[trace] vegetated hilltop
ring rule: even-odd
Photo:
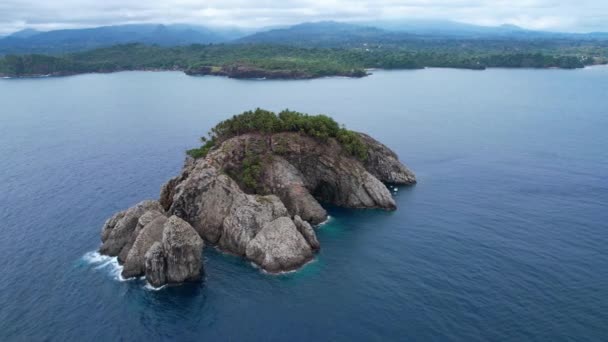
[[[153,286],[199,280],[203,272],[200,254],[204,246],[200,239],[217,246],[224,251],[244,257],[271,273],[296,269],[311,259],[320,246],[313,227],[328,218],[321,202],[348,208],[376,208],[390,210],[396,209],[395,201],[385,183],[407,186],[416,182],[415,175],[399,162],[397,155],[388,148],[365,134],[349,131],[325,115],[313,116],[287,110],[277,114],[259,109],[232,117],[213,128],[201,147],[190,151],[182,173],[164,184],[158,201],[145,201],[110,218],[103,227],[101,253],[118,257],[119,262],[124,264],[123,277],[145,276]]]

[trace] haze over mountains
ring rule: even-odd
[[[244,36],[247,32],[232,28],[220,29],[210,29],[202,26],[184,25],[137,24],[131,25],[108,26],[82,29],[69,29],[41,32],[29,29],[19,31],[0,40],[0,53],[6,54],[11,53],[59,53],[79,51],[126,43],[135,43],[154,44],[164,46],[172,46],[196,44],[204,44],[226,42]]]
[[[21,30],[5,37],[0,37],[0,54],[48,53],[53,54],[87,50],[119,44],[134,43],[153,44],[163,46],[175,46],[195,44],[235,43],[270,44],[282,44],[311,46],[333,46],[358,45],[368,43],[379,43],[386,44],[433,39],[476,39],[499,40],[511,39],[518,40],[551,39],[582,40],[608,40],[608,33],[590,33],[586,34],[549,32],[528,30],[512,25],[505,25],[492,27],[467,24],[449,21],[415,20],[395,20],[348,23],[330,21],[305,23],[283,28],[263,28],[255,30],[245,30],[237,28],[213,28],[202,26],[179,24],[170,25],[152,24],[141,24],[110,26],[80,29],[69,29],[41,32],[30,29]]]

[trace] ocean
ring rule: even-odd
[[[0,317],[0,341],[116,341],[120,340],[329,341],[608,341],[608,66],[578,70],[519,70],[493,69],[482,71],[435,69],[404,71],[378,71],[363,79],[332,78],[293,81],[239,80],[215,77],[191,77],[178,72],[127,72],[54,78],[0,80]],[[107,217],[142,200],[157,198],[162,184],[180,171],[187,150],[219,120],[258,107],[273,110],[289,109],[331,116],[351,129],[368,133],[393,149],[418,178],[418,185],[399,188],[395,195],[398,211],[328,209],[332,218],[316,231],[322,247],[315,260],[296,272],[270,276],[240,258],[223,254],[208,244],[204,249],[205,278],[202,283],[151,290],[142,279],[122,281],[116,261],[94,253],[100,244],[100,230]]]

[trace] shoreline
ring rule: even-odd
[[[576,68],[544,67],[490,67],[478,68],[438,67],[404,68],[387,69],[383,68],[364,68],[365,74],[350,75],[342,73],[316,76],[308,74],[299,74],[293,75],[294,71],[275,71],[257,70],[255,75],[240,76],[242,74],[232,74],[221,72],[198,73],[189,71],[184,69],[163,69],[153,68],[131,69],[107,71],[75,72],[63,72],[47,74],[13,75],[0,74],[0,79],[6,80],[19,79],[34,79],[64,77],[92,74],[110,74],[124,72],[181,72],[187,76],[196,77],[212,76],[215,77],[222,77],[240,80],[257,80],[261,81],[270,80],[308,80],[330,78],[338,78],[357,79],[371,76],[376,71],[409,71],[433,69],[446,69],[461,70],[482,71],[495,69],[518,70],[582,70],[600,67],[607,67],[608,63],[602,63],[598,64],[586,65],[584,67]]]

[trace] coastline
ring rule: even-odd
[[[299,72],[292,70],[267,70],[259,69],[234,72],[218,71],[194,71],[187,69],[183,69],[169,68],[165,69],[159,68],[140,68],[117,70],[78,72],[59,72],[47,74],[10,75],[0,73],[0,79],[8,80],[15,79],[33,79],[44,78],[65,77],[90,74],[109,74],[123,72],[158,72],[179,71],[186,75],[195,77],[200,76],[208,76],[223,77],[242,80],[307,80],[337,77],[355,79],[362,78],[373,75],[373,71],[394,71],[415,70],[438,69],[445,69],[483,71],[491,69],[524,70],[581,70],[608,66],[608,63],[599,63],[576,68],[544,67],[485,67],[481,68],[439,67],[435,66],[416,68],[365,68],[363,74],[341,73],[335,73],[323,75],[314,75],[307,73]]]

